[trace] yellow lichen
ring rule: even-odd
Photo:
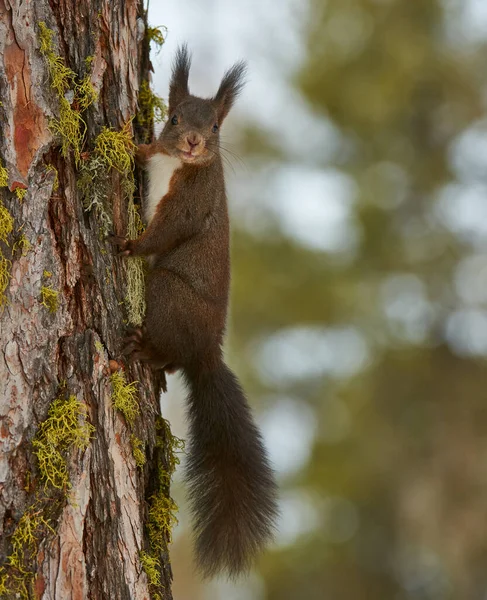
[[[0,188],[3,187],[7,187],[8,185],[8,171],[2,164],[0,160]]]
[[[28,600],[34,596],[35,562],[41,540],[45,538],[47,531],[55,533],[48,520],[43,516],[42,511],[38,506],[32,505],[24,514],[19,521],[11,538],[12,552],[7,558],[6,567],[1,567],[0,578],[0,591],[1,597],[19,598],[23,600]]]
[[[41,304],[47,308],[51,313],[56,313],[58,306],[58,301],[59,291],[55,290],[50,286],[41,286]]]
[[[145,283],[144,268],[145,264],[144,259],[137,257],[128,258],[127,265],[127,279],[126,302],[129,324],[136,326],[141,326],[143,321],[146,309],[145,294]],[[128,219],[127,234],[129,239],[135,239],[143,232],[144,228],[139,210],[131,197],[128,204]]]
[[[58,172],[55,166],[51,164],[50,164],[46,166],[46,170],[49,172],[54,172],[53,191],[57,191],[59,187],[59,179]]]
[[[87,420],[87,407],[72,394],[67,399],[61,398],[54,400],[49,409],[47,419],[41,424],[33,441],[34,453],[37,457],[41,476],[46,486],[50,484],[57,489],[67,490],[70,486],[68,472],[67,455],[72,448],[84,449],[88,446],[95,429]]]
[[[163,26],[157,27],[147,27],[147,37],[149,42],[153,42],[160,48],[165,42],[166,37],[167,33],[167,27]]]
[[[128,383],[122,370],[114,372],[110,377],[110,380],[112,384],[112,393],[111,397],[113,406],[123,414],[128,424],[132,426],[136,418],[139,414],[140,410],[139,404],[137,398],[137,382],[136,381]]]
[[[52,276],[52,272],[45,270],[43,272],[43,277],[47,278],[51,278]]]
[[[148,81],[142,81],[139,91],[138,102],[139,109],[137,115],[137,120],[141,126],[150,129],[153,123],[158,123],[163,121],[167,112],[167,108],[163,100],[153,92],[149,85]],[[151,134],[147,131],[147,137]]]
[[[13,231],[14,220],[0,199],[0,241],[7,243],[8,235]]]
[[[18,187],[15,189],[15,193],[19,201],[22,202],[24,199],[27,192],[27,189],[21,188],[22,187]]]
[[[133,434],[132,433],[130,440],[132,448],[132,453],[136,464],[140,469],[144,466],[146,462],[146,458],[144,450],[144,445],[143,441]]]
[[[23,233],[22,233],[13,245],[12,247],[12,251],[13,253],[20,249],[22,257],[23,256],[27,254],[31,247],[31,243],[30,242]]]
[[[78,103],[80,108],[82,111],[86,110],[93,104],[97,101],[98,97],[98,93],[93,86],[90,75],[86,74],[81,81],[77,86]],[[87,59],[84,60],[88,64],[92,64],[87,62]]]
[[[155,557],[150,555],[145,551],[141,551],[139,555],[140,561],[143,568],[147,576],[150,586],[161,586],[161,577],[160,573],[161,565],[159,560]]]
[[[147,526],[150,544],[153,551],[158,554],[163,553],[167,545],[172,542],[172,527],[179,522],[174,514],[179,510],[177,506],[171,497],[166,496],[165,492],[159,491],[150,497],[150,501],[149,516]]]
[[[94,153],[100,157],[108,168],[114,168],[120,173],[127,175],[132,172],[134,165],[134,159],[136,148],[132,138],[131,127],[131,121],[128,121],[121,131],[116,131],[110,128],[104,127],[96,139]]]
[[[76,164],[80,163],[82,147],[86,130],[86,125],[78,110],[73,107],[85,110],[96,100],[97,95],[88,76],[82,79],[81,83],[77,83],[76,73],[66,66],[63,58],[58,55],[54,50],[53,38],[54,32],[48,28],[44,22],[39,22],[40,51],[46,59],[50,76],[51,86],[55,91],[59,101],[59,118],[51,121],[50,126],[52,131],[61,137],[61,149],[63,157],[67,158],[71,149],[73,152]]]
[[[10,273],[11,261],[6,258],[5,257],[0,247],[0,310],[3,310],[3,308],[7,302],[7,299],[5,293],[8,287],[10,280]],[[8,237],[13,230],[14,220],[0,199],[0,241],[8,245]]]

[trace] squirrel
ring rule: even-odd
[[[205,577],[225,571],[231,578],[248,570],[258,552],[272,539],[277,515],[277,488],[268,456],[244,393],[237,378],[223,361],[222,348],[229,298],[230,268],[229,243],[229,221],[223,169],[219,141],[219,132],[222,124],[243,86],[246,66],[243,62],[237,63],[225,73],[216,95],[208,100],[189,94],[188,81],[191,60],[187,45],[178,48],[173,66],[169,94],[168,119],[158,139],[152,143],[137,146],[137,162],[145,164],[149,180],[147,205],[144,213],[149,225],[137,240],[128,240],[114,236],[122,256],[148,256],[150,264],[146,287],[146,314],[144,327],[128,337],[128,353],[170,373],[181,369],[189,389],[187,416],[189,423],[189,447],[185,476],[195,535],[196,562]]]

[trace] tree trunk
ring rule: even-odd
[[[147,141],[152,125],[148,117],[135,119],[139,89],[148,81],[149,43],[145,10],[139,0],[0,0],[0,186],[0,280],[0,529],[0,598],[171,599],[171,571],[167,553],[174,506],[169,496],[169,479],[175,464],[174,439],[159,412],[159,381],[147,366],[122,360],[119,353],[128,323],[138,324],[143,306],[141,264],[117,257],[106,236],[111,228],[118,234],[137,233],[137,215],[132,198],[134,189],[132,132],[136,128],[135,141]]]

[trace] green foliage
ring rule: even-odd
[[[56,399],[49,408],[47,419],[41,424],[33,441],[34,453],[37,457],[41,476],[46,486],[51,484],[54,488],[66,490],[70,487],[67,460],[68,453],[74,448],[85,449],[89,444],[94,432],[94,427],[87,420],[87,407],[72,395],[65,399],[63,398]]]
[[[305,51],[294,76],[295,87],[282,103],[297,118],[269,124],[260,138],[248,138],[244,161],[256,166],[261,188],[277,190],[270,212],[266,196],[256,185],[255,222],[264,223],[260,232],[234,220],[231,357],[250,397],[267,408],[274,402],[277,419],[293,414],[279,447],[285,448],[287,430],[299,440],[299,416],[313,427],[300,438],[307,457],[299,470],[281,472],[282,498],[295,506],[291,514],[303,526],[292,539],[278,534],[276,547],[264,555],[260,566],[266,600],[285,598],[322,599],[324,589],[335,600],[358,598],[394,598],[398,600],[475,598],[485,586],[486,545],[484,466],[475,459],[485,450],[485,324],[487,311],[484,276],[487,263],[484,221],[485,167],[482,148],[486,135],[485,36],[463,19],[472,3],[432,1],[310,0],[304,9],[311,17],[294,29]],[[312,229],[314,214],[327,223],[318,245],[305,236]],[[358,337],[341,347],[325,338],[337,329]],[[343,209],[343,224],[329,229],[329,220],[318,215]],[[329,233],[337,234],[341,247],[325,250]],[[363,356],[359,366],[347,371],[352,352]],[[475,525],[469,532],[460,526],[466,513]],[[296,176],[295,194],[285,187],[291,172]],[[339,180],[347,189],[347,194],[326,184]],[[316,204],[306,205],[306,195],[313,194]],[[276,29],[285,24],[276,13]],[[307,130],[306,144],[299,137]]]
[[[137,381],[129,383],[127,382],[126,377],[123,371],[119,370],[114,373],[109,377],[112,384],[112,402],[114,407],[122,413],[129,426],[132,426],[140,412],[137,389]]]
[[[51,313],[55,313],[58,308],[58,303],[59,291],[55,290],[50,286],[41,286],[41,304],[47,308]]]
[[[130,438],[133,456],[136,464],[140,469],[145,465],[146,461],[146,457],[144,447],[144,442],[136,436],[133,433]]]

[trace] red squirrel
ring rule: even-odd
[[[256,555],[272,538],[277,512],[277,487],[267,454],[244,393],[236,377],[223,361],[222,348],[229,298],[230,268],[229,243],[229,221],[219,138],[220,127],[242,88],[246,67],[241,61],[227,71],[214,98],[204,99],[191,95],[187,86],[191,60],[186,45],[177,49],[170,85],[168,119],[158,139],[151,144],[138,146],[137,160],[145,164],[149,180],[149,192],[145,214],[149,226],[137,240],[115,240],[124,256],[150,256],[150,266],[146,288],[147,312],[143,329],[130,337],[129,349],[135,356],[169,372],[181,369],[189,389],[188,405],[189,443],[186,476],[194,528],[197,564],[206,577],[223,571],[232,577],[248,569]]]

